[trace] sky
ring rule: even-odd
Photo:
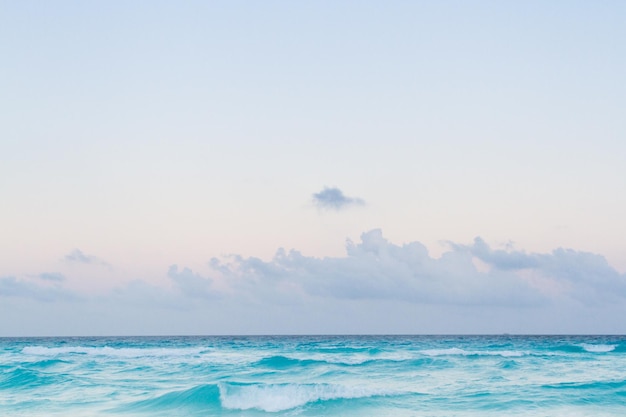
[[[425,333],[626,333],[626,82],[626,3],[619,1],[339,1],[299,2],[277,1],[0,1],[0,336],[103,335]]]

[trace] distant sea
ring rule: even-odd
[[[0,338],[0,416],[112,416],[350,416],[393,417],[417,416],[626,416],[626,336],[503,336],[266,336],[244,337],[100,337],[60,338]]]

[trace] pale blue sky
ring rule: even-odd
[[[603,331],[626,332],[622,319],[612,318],[625,302],[626,191],[626,3],[618,1],[440,2],[158,2],[0,1],[0,334],[306,332],[534,332],[592,332],[601,321]],[[378,248],[424,247],[434,270],[417,267],[402,250],[373,274],[368,259],[346,253],[346,238],[357,244],[380,228]],[[542,261],[511,270],[471,249],[477,236],[493,251],[523,254]],[[302,255],[287,269],[275,255],[279,247]],[[505,308],[503,300],[520,285],[526,289]],[[192,318],[224,314],[219,324]],[[405,322],[411,314],[431,317],[431,321]],[[129,320],[150,311],[155,321]],[[501,288],[492,284],[502,277],[512,285]],[[258,260],[264,272],[245,269]],[[444,282],[451,291],[448,297],[438,293]],[[239,259],[225,268],[225,254]],[[536,317],[555,317],[539,325]],[[463,284],[476,274],[475,286]],[[210,298],[190,297],[196,290]],[[384,284],[368,285],[368,277]],[[440,283],[426,285],[425,276]]]

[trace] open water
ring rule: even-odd
[[[169,417],[188,416],[399,416],[626,416],[626,336],[265,336],[261,337],[130,337],[106,338],[0,338],[0,416],[165,416]]]

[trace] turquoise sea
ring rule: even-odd
[[[626,416],[626,336],[504,336],[307,336],[13,338],[0,338],[0,416],[10,416],[356,416]]]

